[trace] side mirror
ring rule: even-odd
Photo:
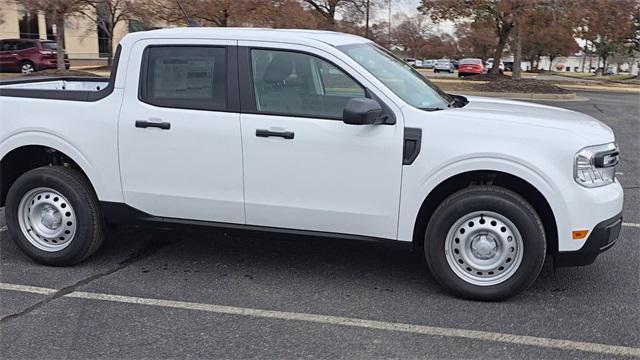
[[[377,101],[367,98],[351,98],[346,104],[343,111],[343,122],[347,124],[356,125],[372,125],[384,122],[385,118],[381,116],[383,111],[382,107]]]

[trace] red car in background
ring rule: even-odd
[[[466,58],[459,61],[458,76],[461,77],[469,75],[485,74],[487,70],[482,60],[474,58]]]
[[[0,71],[19,71],[23,73],[30,73],[36,71],[47,69],[57,68],[57,43],[49,40],[29,39],[4,39],[0,41]],[[69,60],[65,53],[65,68],[69,70]]]

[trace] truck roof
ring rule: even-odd
[[[131,33],[125,36],[122,41],[123,43],[134,42],[141,39],[168,38],[216,39],[240,40],[253,41],[277,41],[298,43],[303,44],[307,43],[320,42],[333,46],[370,42],[370,40],[359,36],[331,31],[298,29],[243,28],[201,27],[182,27],[178,28],[170,28],[139,32]]]

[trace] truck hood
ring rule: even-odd
[[[600,144],[614,141],[613,131],[606,125],[593,117],[577,112],[560,108],[532,103],[494,98],[478,97],[470,96],[468,104],[462,108],[454,109],[458,116],[463,113],[467,116],[485,120],[498,121],[563,130],[582,137],[589,142],[595,144]]]

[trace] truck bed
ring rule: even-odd
[[[111,92],[110,82],[110,78],[92,77],[25,77],[21,78],[4,80],[0,81],[0,96],[17,97],[35,98],[57,100],[82,101],[96,101],[103,98]]]

